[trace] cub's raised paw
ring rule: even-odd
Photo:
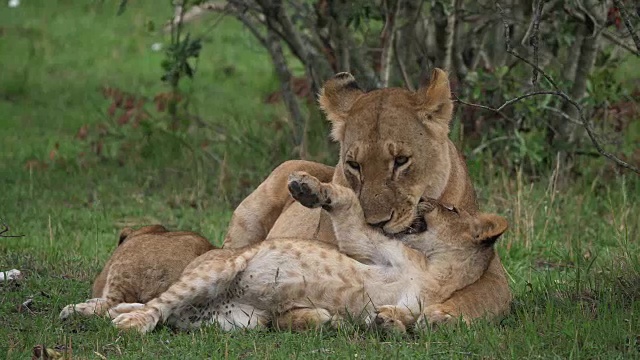
[[[136,330],[141,333],[144,334],[154,329],[156,322],[153,316],[147,312],[139,310],[127,313],[121,314],[111,321],[117,328],[126,330],[128,329],[132,329]]]
[[[408,310],[391,305],[377,307],[375,316],[369,321],[374,325],[382,329],[389,331],[393,331],[402,333],[406,333],[407,326],[413,324],[414,318]]]
[[[289,176],[288,185],[290,195],[304,206],[310,208],[324,207],[330,205],[331,201],[327,193],[325,186],[316,178],[304,172],[295,172]]]

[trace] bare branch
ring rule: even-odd
[[[613,0],[616,6],[619,11],[622,18],[630,34],[633,39],[637,49],[640,53],[640,38],[634,29],[631,23],[629,15],[626,10],[624,6],[620,0]]]
[[[553,88],[559,90],[559,87],[552,77],[545,72],[537,65],[533,63],[513,50],[511,43],[510,26],[506,18],[504,10],[496,0],[496,6],[500,13],[503,22],[506,47],[506,52],[515,57],[526,63],[534,68],[551,84]]]
[[[267,46],[267,42],[265,37],[259,30],[261,23],[251,17],[244,9],[240,8],[236,2],[230,2],[234,9],[233,15],[244,24],[259,42],[266,48]]]

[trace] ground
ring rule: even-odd
[[[457,326],[403,336],[377,334],[360,327],[300,333],[249,331],[222,333],[214,327],[190,333],[175,333],[165,327],[146,336],[120,332],[106,319],[74,319],[61,323],[57,314],[67,304],[86,300],[93,279],[115,246],[121,226],[161,223],[171,228],[198,231],[219,246],[234,206],[280,161],[293,157],[283,107],[264,103],[268,94],[278,88],[269,60],[248,32],[230,18],[214,26],[215,16],[199,24],[194,33],[206,35],[195,81],[182,89],[192,97],[192,110],[206,125],[174,132],[158,127],[119,125],[117,117],[109,117],[109,103],[101,89],[106,86],[150,98],[168,89],[160,80],[163,53],[152,50],[153,43],[166,43],[167,35],[157,30],[172,11],[151,1],[132,1],[124,14],[117,17],[114,2],[58,1],[23,1],[16,9],[0,5],[0,218],[11,228],[5,235],[25,235],[18,238],[0,238],[0,270],[20,269],[26,275],[21,281],[0,283],[0,355],[9,359],[27,359],[36,345],[60,348],[75,358],[355,358],[526,358],[631,358],[640,356],[640,268],[638,234],[640,230],[640,180],[629,172],[615,175],[612,170],[599,171],[607,162],[592,162],[593,168],[569,184],[556,184],[550,174],[535,179],[489,166],[486,158],[468,157],[482,208],[505,215],[511,227],[497,245],[515,295],[512,311],[502,322]],[[310,128],[313,158],[331,163],[335,160],[334,148],[327,148],[325,124]],[[93,126],[105,123],[107,136],[81,134],[83,125]],[[31,298],[29,307],[20,305]]]

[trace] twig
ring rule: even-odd
[[[603,31],[602,34],[606,39],[621,47],[635,55],[640,57],[640,51],[635,50],[635,49],[616,38],[616,36],[606,31]]]
[[[495,138],[494,138],[483,143],[471,151],[472,156],[473,155],[477,155],[490,145],[494,143],[506,140],[512,139],[512,136],[500,136]]]
[[[504,27],[506,48],[506,52],[533,67],[553,86],[556,90],[561,90],[557,84],[550,75],[545,72],[537,65],[533,63],[529,60],[520,55],[512,49],[511,43],[510,26],[506,19],[506,16],[504,10],[496,0],[496,6],[498,9],[502,19]]]
[[[497,110],[495,111],[502,111],[506,107],[520,101],[529,97],[541,95],[549,95],[562,96],[561,92],[557,91],[536,91],[534,92],[529,93],[519,96],[518,96],[512,99],[508,100],[499,107],[495,109]]]
[[[385,0],[383,2],[385,9],[386,20],[380,36],[382,51],[380,57],[380,77],[383,87],[387,87],[388,85],[391,69],[391,57],[393,56],[394,48],[394,42],[396,27],[396,21],[401,5],[402,0],[395,0],[395,7],[389,5],[389,1]]]
[[[613,0],[616,7],[619,11],[622,18],[635,44],[638,51],[640,52],[640,37],[636,33],[631,23],[629,15],[626,10],[624,6],[620,0]]]
[[[2,223],[0,227],[0,238],[17,238],[26,236],[24,235],[5,235],[6,233],[10,231],[10,229],[8,225],[4,223]]]
[[[291,117],[293,128],[293,141],[300,158],[304,159],[306,155],[304,137],[305,139],[305,132],[306,122],[294,93],[291,87],[291,80],[292,76],[288,66],[278,37],[269,25],[267,29],[266,40],[266,47],[272,59],[276,74],[280,82],[283,99]]]
[[[568,121],[574,124],[578,125],[582,125],[582,123],[576,120],[561,110],[550,106],[542,106],[543,109],[551,111],[556,113],[564,118]]]
[[[536,88],[538,77],[538,72],[536,68],[539,63],[539,26],[541,18],[542,11],[545,1],[546,0],[538,0],[534,15],[533,22],[533,31],[531,39],[531,45],[533,48],[533,52],[534,64],[537,66],[532,69],[532,85]]]
[[[235,2],[237,1],[231,1],[229,2],[235,10],[233,13],[235,17],[243,23],[260,43],[266,48],[267,46],[266,38],[261,34],[259,29],[260,23],[248,16],[246,12],[247,9],[246,4]],[[241,4],[245,6],[245,8],[240,8]]]
[[[408,75],[406,70],[405,65],[401,58],[400,59],[398,44],[398,39],[397,35],[394,39],[393,43],[394,49],[394,56],[396,60],[396,62],[401,74],[404,82],[407,89],[411,91],[415,91],[415,87],[414,87],[412,82]]]

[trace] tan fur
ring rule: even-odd
[[[153,330],[159,322],[166,321],[179,327],[191,327],[213,322],[225,329],[260,327],[272,322],[279,327],[303,329],[329,322],[337,323],[345,317],[402,331],[420,321],[430,321],[430,315],[421,310],[445,300],[455,291],[476,281],[483,273],[494,255],[492,245],[506,229],[506,220],[496,215],[488,214],[471,215],[465,211],[451,210],[431,199],[420,204],[420,220],[429,225],[425,232],[403,233],[393,240],[366,224],[363,211],[352,189],[329,183],[323,183],[305,173],[295,173],[290,179],[288,187],[293,197],[306,207],[322,207],[330,214],[336,235],[338,248],[320,242],[297,239],[275,239],[240,249],[213,250],[197,259],[165,293],[145,304],[143,308],[122,313],[112,321],[121,329],[133,328],[143,333]]]
[[[319,102],[333,126],[332,135],[340,144],[340,160],[335,168],[305,161],[288,161],[277,167],[265,181],[237,207],[233,215],[223,248],[238,248],[273,238],[291,237],[317,240],[334,244],[336,240],[329,216],[319,209],[308,209],[292,200],[286,189],[286,177],[294,171],[305,171],[325,182],[330,177],[334,183],[352,188],[358,193],[368,224],[384,227],[385,232],[394,233],[404,230],[410,223],[420,198],[434,198],[474,214],[478,211],[475,193],[463,158],[448,137],[452,108],[449,85],[446,73],[436,68],[429,86],[415,92],[394,88],[364,92],[360,90],[350,74],[339,74],[325,84]],[[496,256],[483,276],[475,283],[457,292],[444,303],[433,305],[433,311],[451,318],[462,316],[468,321],[484,316],[497,317],[508,311],[511,301],[511,293],[500,259]],[[398,155],[408,156],[407,163],[394,171],[394,160]],[[347,161],[355,161],[360,167],[359,172],[349,167]]]
[[[101,315],[120,303],[145,303],[167,290],[172,283],[176,282],[187,265],[200,255],[214,248],[209,241],[198,234],[191,232],[172,232],[160,225],[144,226],[137,230],[126,228],[121,231],[118,246],[93,283],[92,298],[83,303],[66,306],[59,315],[63,319],[74,313],[85,315]]]

